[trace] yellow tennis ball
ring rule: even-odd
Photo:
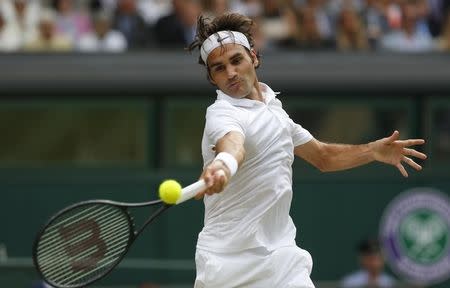
[[[166,180],[160,184],[159,189],[159,196],[162,201],[167,204],[176,204],[181,195],[182,188],[180,184],[177,181],[173,180]]]

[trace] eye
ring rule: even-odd
[[[242,57],[236,57],[238,58],[235,58],[230,62],[234,65],[236,65],[240,64],[241,60],[242,62]]]
[[[224,66],[222,65],[217,65],[219,66],[215,66],[213,70],[216,72],[219,72],[224,70]]]

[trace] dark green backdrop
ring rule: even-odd
[[[0,242],[7,246],[8,261],[0,261],[0,287],[30,287],[32,281],[37,279],[30,260],[32,242],[37,231],[50,215],[76,201],[99,198],[133,202],[153,199],[158,185],[164,178],[174,178],[186,185],[196,180],[201,170],[200,144],[206,107],[213,102],[214,90],[196,83],[205,83],[204,76],[192,62],[177,62],[171,58],[165,58],[174,69],[172,75],[160,70],[161,80],[152,78],[149,85],[141,75],[150,70],[154,78],[158,66],[153,68],[147,57],[161,59],[164,55],[138,55],[131,59],[95,57],[86,59],[78,56],[49,58],[42,56],[17,56],[16,62],[8,58],[9,63],[24,64],[28,60],[34,63],[24,75],[24,84],[19,76],[3,75],[3,94],[0,100]],[[315,58],[296,58],[289,71],[302,70],[297,83],[295,74],[278,79],[274,71],[262,70],[265,82],[284,92],[279,96],[290,115],[322,141],[362,143],[390,135],[394,129],[399,129],[403,137],[422,137],[428,140],[423,150],[430,156],[420,174],[410,170],[410,178],[404,179],[395,168],[377,164],[339,173],[322,174],[298,159],[294,164],[294,199],[292,205],[292,216],[298,228],[297,241],[300,246],[310,251],[314,260],[313,280],[319,283],[335,281],[357,268],[355,246],[362,237],[378,234],[381,216],[388,203],[401,192],[414,187],[433,187],[450,196],[450,147],[446,140],[450,135],[450,82],[440,81],[441,74],[435,74],[434,82],[425,80],[426,72],[409,71],[420,83],[410,83],[407,78],[394,73],[386,81],[391,86],[382,86],[383,73],[389,74],[390,66],[376,66],[379,72],[368,72],[374,64],[371,57],[330,55],[331,63]],[[123,263],[101,284],[110,285],[129,284],[136,285],[143,282],[191,284],[195,276],[193,259],[197,234],[202,226],[203,208],[201,202],[190,201],[164,215],[139,238]],[[74,59],[79,61],[73,73],[80,77],[65,78],[64,62]],[[53,80],[35,71],[46,61],[53,72]],[[263,63],[276,65],[291,58],[284,57],[279,60],[276,55]],[[428,67],[441,67],[442,61],[432,57]],[[342,68],[343,74],[326,72],[330,66]],[[191,77],[196,72],[193,83],[176,82],[184,77]],[[322,66],[324,73],[307,73],[308,66],[318,72]],[[399,62],[404,64],[413,63],[408,57]],[[141,211],[137,218],[144,218],[147,211]],[[450,287],[449,280],[437,287]],[[91,71],[93,60],[99,71]],[[139,58],[150,63],[139,65]],[[129,69],[128,63],[133,63],[135,69]],[[84,72],[95,78],[84,78]],[[102,73],[113,67],[111,74]],[[388,56],[382,63],[390,63]],[[408,73],[407,67],[400,72]]]

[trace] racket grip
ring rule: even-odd
[[[205,181],[202,179],[190,185],[183,188],[182,191],[181,195],[176,204],[179,204],[184,202],[192,198],[201,191],[206,189],[207,187]]]
[[[182,192],[180,197],[176,203],[176,205],[184,202],[194,197],[200,192],[206,189],[208,187],[203,179],[200,180],[190,185],[183,188]],[[218,173],[216,174],[222,177],[226,176],[225,175],[225,172],[223,170],[219,170],[215,172]]]

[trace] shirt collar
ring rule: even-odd
[[[230,103],[234,106],[245,107],[252,107],[262,102],[245,98],[240,98],[240,99],[232,97],[226,94],[222,91],[220,90],[216,90],[217,94],[217,99],[220,100],[224,100]],[[275,99],[277,94],[279,94],[279,92],[274,92],[267,84],[260,82],[259,83],[261,89],[262,95],[265,101],[265,104],[268,105],[271,101]]]

